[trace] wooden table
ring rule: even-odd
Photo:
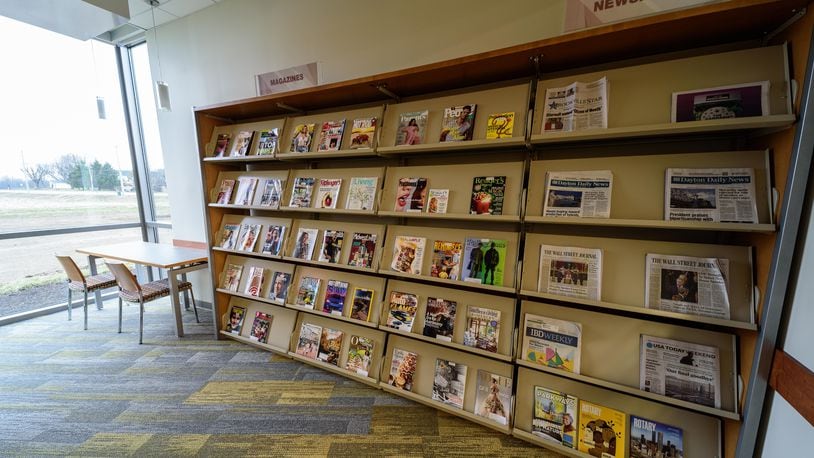
[[[123,243],[76,249],[76,251],[88,255],[89,264],[92,276],[97,274],[97,260],[101,258],[129,262],[142,266],[162,268],[166,270],[169,280],[174,317],[176,322],[176,334],[179,338],[184,336],[178,287],[178,275],[184,276],[188,272],[208,267],[208,255],[206,250],[182,247],[177,247],[172,245],[144,242],[127,242]],[[101,291],[96,291],[96,303],[101,309]]]

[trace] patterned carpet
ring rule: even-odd
[[[69,323],[65,312],[0,327],[0,456],[438,456],[559,456],[527,443],[455,417],[286,358],[235,342],[212,339],[211,311],[201,310],[202,324],[196,324],[192,312],[184,312],[186,338],[174,338],[169,300],[163,299],[146,306],[144,345],[138,345],[138,312],[134,306],[125,309],[124,333],[116,334],[116,302],[107,301],[105,311],[90,310],[89,331],[82,331],[81,309]]]

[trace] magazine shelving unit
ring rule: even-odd
[[[268,207],[214,204],[222,179],[277,174],[285,180],[279,219],[291,218],[282,261],[294,274],[287,301],[293,302],[300,277],[317,272],[326,279],[348,279],[350,297],[355,281],[375,282],[374,315],[365,323],[215,289],[214,308],[220,330],[231,303],[247,303],[289,316],[272,323],[273,345],[249,341],[247,324],[240,335],[218,334],[280,353],[572,456],[588,456],[532,435],[533,386],[544,386],[631,414],[683,428],[685,456],[732,456],[739,431],[744,378],[748,375],[760,317],[760,288],[765,284],[775,235],[775,183],[785,182],[786,146],[795,119],[786,45],[753,47],[743,40],[763,38],[753,25],[764,20],[774,28],[786,20],[773,2],[724,2],[670,15],[655,16],[462,59],[298,91],[197,108],[195,114],[214,285],[230,259],[275,263],[258,253],[229,252],[216,247],[224,222],[270,217]],[[759,224],[671,222],[663,220],[664,168],[754,167]],[[722,409],[713,409],[638,390],[639,334],[656,335],[694,343],[714,343],[721,351]],[[644,308],[645,253],[728,258],[731,263],[729,320]],[[610,219],[549,218],[542,216],[546,170],[608,170],[615,173]],[[603,281],[601,301],[558,296],[538,292],[539,247],[544,244],[604,249]],[[756,117],[670,123],[672,92],[770,80],[768,114]],[[523,319],[526,312],[584,323],[583,376],[538,367],[521,359]],[[474,237],[508,240],[503,285],[498,287],[430,277],[433,240],[463,242]],[[608,129],[541,133],[545,88],[598,80],[602,76],[609,78]],[[508,425],[500,425],[474,413],[477,368],[513,378],[515,399]],[[281,131],[276,157],[211,158],[213,143],[219,133],[275,127]],[[451,189],[447,214],[393,212],[397,182],[402,177],[428,177],[428,189]],[[342,330],[345,334],[339,367],[296,355],[296,344],[303,321]],[[344,179],[337,209],[286,209],[296,175]],[[464,346],[461,339],[468,305],[501,310],[501,329],[497,353]],[[431,399],[435,357],[468,365],[464,410]],[[508,176],[503,216],[469,215],[469,195],[473,176]],[[421,335],[427,296],[457,301],[458,308],[452,343]],[[444,107],[477,103],[473,141],[437,143]],[[375,175],[358,171],[367,167],[381,171],[375,209],[363,213],[343,210],[350,177]],[[400,235],[427,238],[421,276],[391,270],[394,239]],[[367,377],[343,369],[350,333],[372,333],[378,360]],[[388,297],[392,290],[416,294],[420,301],[411,333],[386,327]],[[410,393],[387,384],[394,347],[419,353],[415,387]],[[395,146],[401,113],[429,110],[425,141],[420,145]],[[372,269],[346,266],[354,232],[377,233],[377,248]],[[348,143],[353,118],[375,116],[380,120],[373,149],[351,150]],[[340,151],[316,152],[321,122],[346,118],[345,134]],[[346,231],[341,255],[337,265],[317,261],[324,229]],[[515,111],[513,137],[485,140],[485,123],[490,114]],[[291,258],[299,227],[320,229],[311,261]],[[306,121],[317,125],[310,152],[288,153],[293,127]],[[718,38],[712,41],[687,37],[685,30],[701,28]],[[612,372],[619,359],[625,360],[617,375]],[[658,56],[662,48],[678,51]],[[592,331],[601,324],[609,331]],[[290,106],[302,111],[291,116]]]
[[[288,355],[288,337],[294,330],[297,318],[297,313],[279,306],[260,302],[255,298],[245,298],[232,296],[229,300],[224,312],[219,318],[219,329],[225,329],[232,306],[241,306],[246,308],[243,324],[240,333],[232,333],[224,330],[220,330],[219,335],[228,338],[279,354]],[[271,316],[271,320],[268,338],[266,343],[261,343],[250,338],[251,329],[256,312],[263,312]]]
[[[202,157],[202,161],[223,164],[235,163],[240,164],[259,162],[257,163],[265,163],[279,160],[273,155],[267,155],[261,156],[251,155],[234,157],[230,156],[232,144],[232,141],[240,131],[252,131],[278,129],[278,133],[282,131],[286,121],[285,117],[276,117],[276,118],[255,122],[242,123],[238,125],[230,124],[222,124],[214,128],[211,139],[207,138],[205,148],[207,154]],[[213,153],[217,139],[220,134],[228,134],[230,137],[227,147],[223,154],[219,157],[214,156]],[[259,136],[255,134],[252,139],[248,151],[254,152],[256,150]]]
[[[373,207],[366,210],[351,210],[346,207],[351,177],[378,177],[379,189],[384,173],[384,167],[366,167],[353,169],[335,168],[303,169],[291,170],[281,207],[282,211],[305,212],[336,214],[369,215],[375,214],[380,193],[377,192],[373,200]],[[317,208],[319,179],[341,179],[342,181],[335,208]],[[315,178],[311,207],[289,207],[296,179],[305,177]]]
[[[281,253],[289,234],[292,223],[292,219],[275,217],[249,216],[230,214],[225,214],[220,225],[218,230],[212,239],[215,243],[212,248],[215,251],[237,254],[269,259],[281,259],[283,254],[275,255],[262,253],[263,246],[270,226],[281,226],[285,228],[284,233],[281,238]],[[261,225],[261,229],[252,251],[224,248],[218,245],[223,239],[226,225],[236,225],[241,226],[245,224],[254,225]],[[237,246],[240,242],[239,233],[236,242]]]

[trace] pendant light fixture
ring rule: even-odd
[[[155,91],[157,106],[160,111],[171,111],[171,106],[169,92],[169,86],[163,79],[163,75],[160,58],[160,50],[159,41],[157,35],[157,31],[154,11],[155,7],[160,5],[159,0],[144,0],[151,5],[151,11],[153,30],[155,41],[156,56],[159,70],[159,79],[155,83]]]

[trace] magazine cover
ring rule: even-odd
[[[267,343],[269,331],[272,319],[272,315],[257,311],[255,316],[250,335],[250,339],[261,343]]]
[[[758,224],[758,215],[755,188],[755,173],[753,168],[720,168],[716,169],[704,168],[691,169],[668,168],[666,171],[664,216],[667,221],[692,221]]]
[[[322,327],[317,325],[303,322],[301,328],[296,350],[296,353],[305,357],[312,359],[316,359],[320,343],[322,331]]]
[[[523,341],[522,359],[542,365],[579,374],[580,368],[581,340],[582,325],[578,323],[534,315],[526,313],[525,319]]]
[[[229,319],[225,327],[225,331],[235,334],[240,334],[244,319],[246,310],[246,308],[242,306],[232,305],[229,315]]]
[[[577,415],[578,399],[571,395],[539,386],[534,386],[534,404],[532,426],[532,433],[545,439],[561,444],[570,448],[576,448],[577,438]]]
[[[730,302],[728,290],[729,268],[729,260],[722,258],[701,258],[686,256],[677,256],[648,253],[646,257],[645,301],[646,308],[725,319],[730,319]]]
[[[424,326],[423,335],[436,338],[443,341],[451,342],[454,328],[457,303],[453,301],[429,297],[427,301]]]
[[[457,106],[444,109],[444,114],[439,142],[451,142],[472,140],[475,122],[476,104]]]
[[[322,245],[318,259],[320,262],[338,263],[343,244],[344,236],[344,231],[326,230],[324,232]]]
[[[404,331],[410,332],[414,321],[418,304],[418,299],[416,295],[396,291],[392,291],[389,302],[387,322],[387,326]]]
[[[279,179],[265,179],[261,187],[262,191],[259,199],[258,206],[267,207],[270,209],[279,209],[282,196],[282,181]]]
[[[350,342],[347,361],[345,368],[358,374],[363,376],[368,377],[369,372],[372,360],[372,353],[374,346],[374,342],[367,337],[352,335],[350,338]]]
[[[221,288],[230,291],[235,292],[237,291],[243,268],[243,266],[238,264],[228,264],[226,268],[223,273],[223,276],[221,284]]]
[[[370,319],[371,306],[374,294],[374,290],[365,288],[355,287],[352,302],[352,309],[350,317],[357,320],[366,321]]]
[[[629,458],[684,458],[683,435],[683,430],[677,427],[632,415],[630,415],[630,435]]]
[[[255,154],[260,156],[265,155],[272,155],[276,153],[278,141],[278,128],[271,128],[273,129],[259,131],[259,134],[257,146]]]
[[[482,370],[477,370],[477,376],[475,414],[489,419],[501,425],[507,425],[511,414],[512,382],[511,378],[498,375]]]
[[[698,121],[768,115],[770,113],[768,100],[770,81],[764,81],[758,82],[672,93],[672,122]]]
[[[239,177],[238,180],[237,191],[234,205],[251,205],[258,179],[254,177]]]
[[[504,195],[506,183],[506,176],[494,176],[490,177],[475,177],[473,180],[472,194],[470,208],[470,214],[482,214],[501,215],[502,211]]]
[[[316,208],[336,208],[338,198],[341,186],[342,179],[319,179],[319,186],[317,194]]]
[[[575,82],[565,87],[547,88],[545,94],[542,128],[542,134],[559,131],[566,132],[597,128],[607,128],[608,107],[607,102],[608,87],[607,76],[589,83]]]
[[[401,212],[422,212],[426,201],[427,189],[427,178],[400,178],[398,182],[394,211]]]
[[[428,194],[427,211],[429,213],[436,213],[440,214],[447,213],[447,209],[449,197],[449,189],[430,189]]]
[[[351,210],[371,210],[374,208],[376,192],[378,188],[378,177],[352,177],[350,183],[346,205],[346,209]]]
[[[241,229],[240,240],[238,247],[238,250],[251,252],[253,251],[259,234],[263,226],[259,224],[243,224]]]
[[[579,428],[580,432],[578,450],[594,457],[609,458],[625,458],[626,426],[626,414],[619,411],[583,400],[579,400]]]
[[[417,354],[396,348],[394,348],[391,363],[391,367],[388,379],[388,384],[407,391],[411,391],[413,379],[417,364]]]
[[[318,151],[339,151],[345,126],[345,119],[338,121],[327,121],[322,124],[322,126],[319,137],[318,146]]]
[[[248,152],[254,132],[252,131],[240,131],[235,138],[230,155],[232,157],[239,157],[246,156]]]
[[[289,205],[291,207],[296,207],[309,208],[311,204],[313,189],[315,181],[314,177],[300,177],[295,178]]]
[[[462,268],[462,280],[469,282],[502,286],[506,259],[507,241],[503,240],[489,239],[467,238],[464,245],[464,260]]]
[[[310,152],[312,140],[315,128],[315,124],[311,123],[312,124],[300,124],[295,127],[291,141],[289,152],[296,153]]]
[[[222,234],[221,239],[219,246],[224,249],[232,250],[236,250],[238,237],[240,230],[240,224],[225,224]]]
[[[504,113],[489,114],[487,121],[486,134],[486,139],[495,139],[508,138],[513,136],[513,129],[515,116],[515,112],[506,112]]]
[[[645,335],[640,335],[640,389],[646,391],[698,404],[716,408],[721,408],[720,358],[719,349],[716,347]]]
[[[462,409],[464,397],[467,372],[467,366],[455,362],[442,359],[436,359],[435,376],[433,382],[432,399]]]
[[[249,278],[246,285],[244,292],[245,294],[256,297],[259,297],[263,284],[264,279],[264,275],[265,269],[261,267],[257,266],[251,266],[249,270]]]
[[[344,332],[343,331],[329,328],[323,328],[319,345],[317,359],[332,365],[338,366]]]
[[[459,280],[462,244],[459,242],[440,241],[436,240],[433,245],[433,254],[430,272],[431,276],[444,279],[455,280]]]
[[[291,274],[283,272],[275,272],[273,275],[269,295],[269,299],[280,304],[285,304],[288,293],[291,280]]]
[[[564,217],[609,218],[610,214],[613,177],[611,170],[594,170],[592,171],[563,171],[546,173],[546,192],[544,201],[543,216]]]
[[[285,226],[275,225],[271,225],[268,229],[261,249],[261,253],[276,256],[283,254],[281,253],[285,232]]]
[[[426,239],[422,237],[402,236],[397,236],[394,242],[394,251],[391,266],[392,270],[415,275],[420,275],[422,269],[424,248],[425,248]]]
[[[295,303],[297,305],[312,309],[314,309],[315,301],[318,294],[321,281],[321,279],[312,277],[302,277],[299,286]]]
[[[396,146],[405,145],[415,145],[423,142],[428,116],[428,110],[423,111],[403,113],[399,117],[399,125],[396,137]]]
[[[220,190],[217,196],[216,203],[219,204],[229,204],[230,202],[235,183],[235,180],[231,179],[224,179],[221,184]]]
[[[372,268],[373,264],[373,258],[376,248],[376,234],[358,233],[354,233],[348,261],[348,265],[365,268]]]
[[[501,311],[479,307],[468,306],[467,311],[467,319],[466,330],[464,334],[464,345],[477,348],[496,353],[498,349],[498,345]]]
[[[212,157],[223,157],[223,156],[227,149],[231,135],[228,133],[218,134],[215,144],[213,152]]]
[[[541,245],[538,285],[538,291],[561,296],[586,298],[599,301],[601,297],[602,262],[603,249],[596,249],[547,245]]]
[[[311,260],[312,258],[318,232],[318,229],[300,228],[296,237],[292,257],[305,260]]]
[[[348,283],[343,281],[335,280],[329,280],[328,282],[322,312],[337,315],[343,315],[344,308],[348,287]]]
[[[350,146],[351,149],[367,148],[372,148],[375,137],[375,132],[378,118],[373,117],[369,118],[354,119],[352,128]]]

